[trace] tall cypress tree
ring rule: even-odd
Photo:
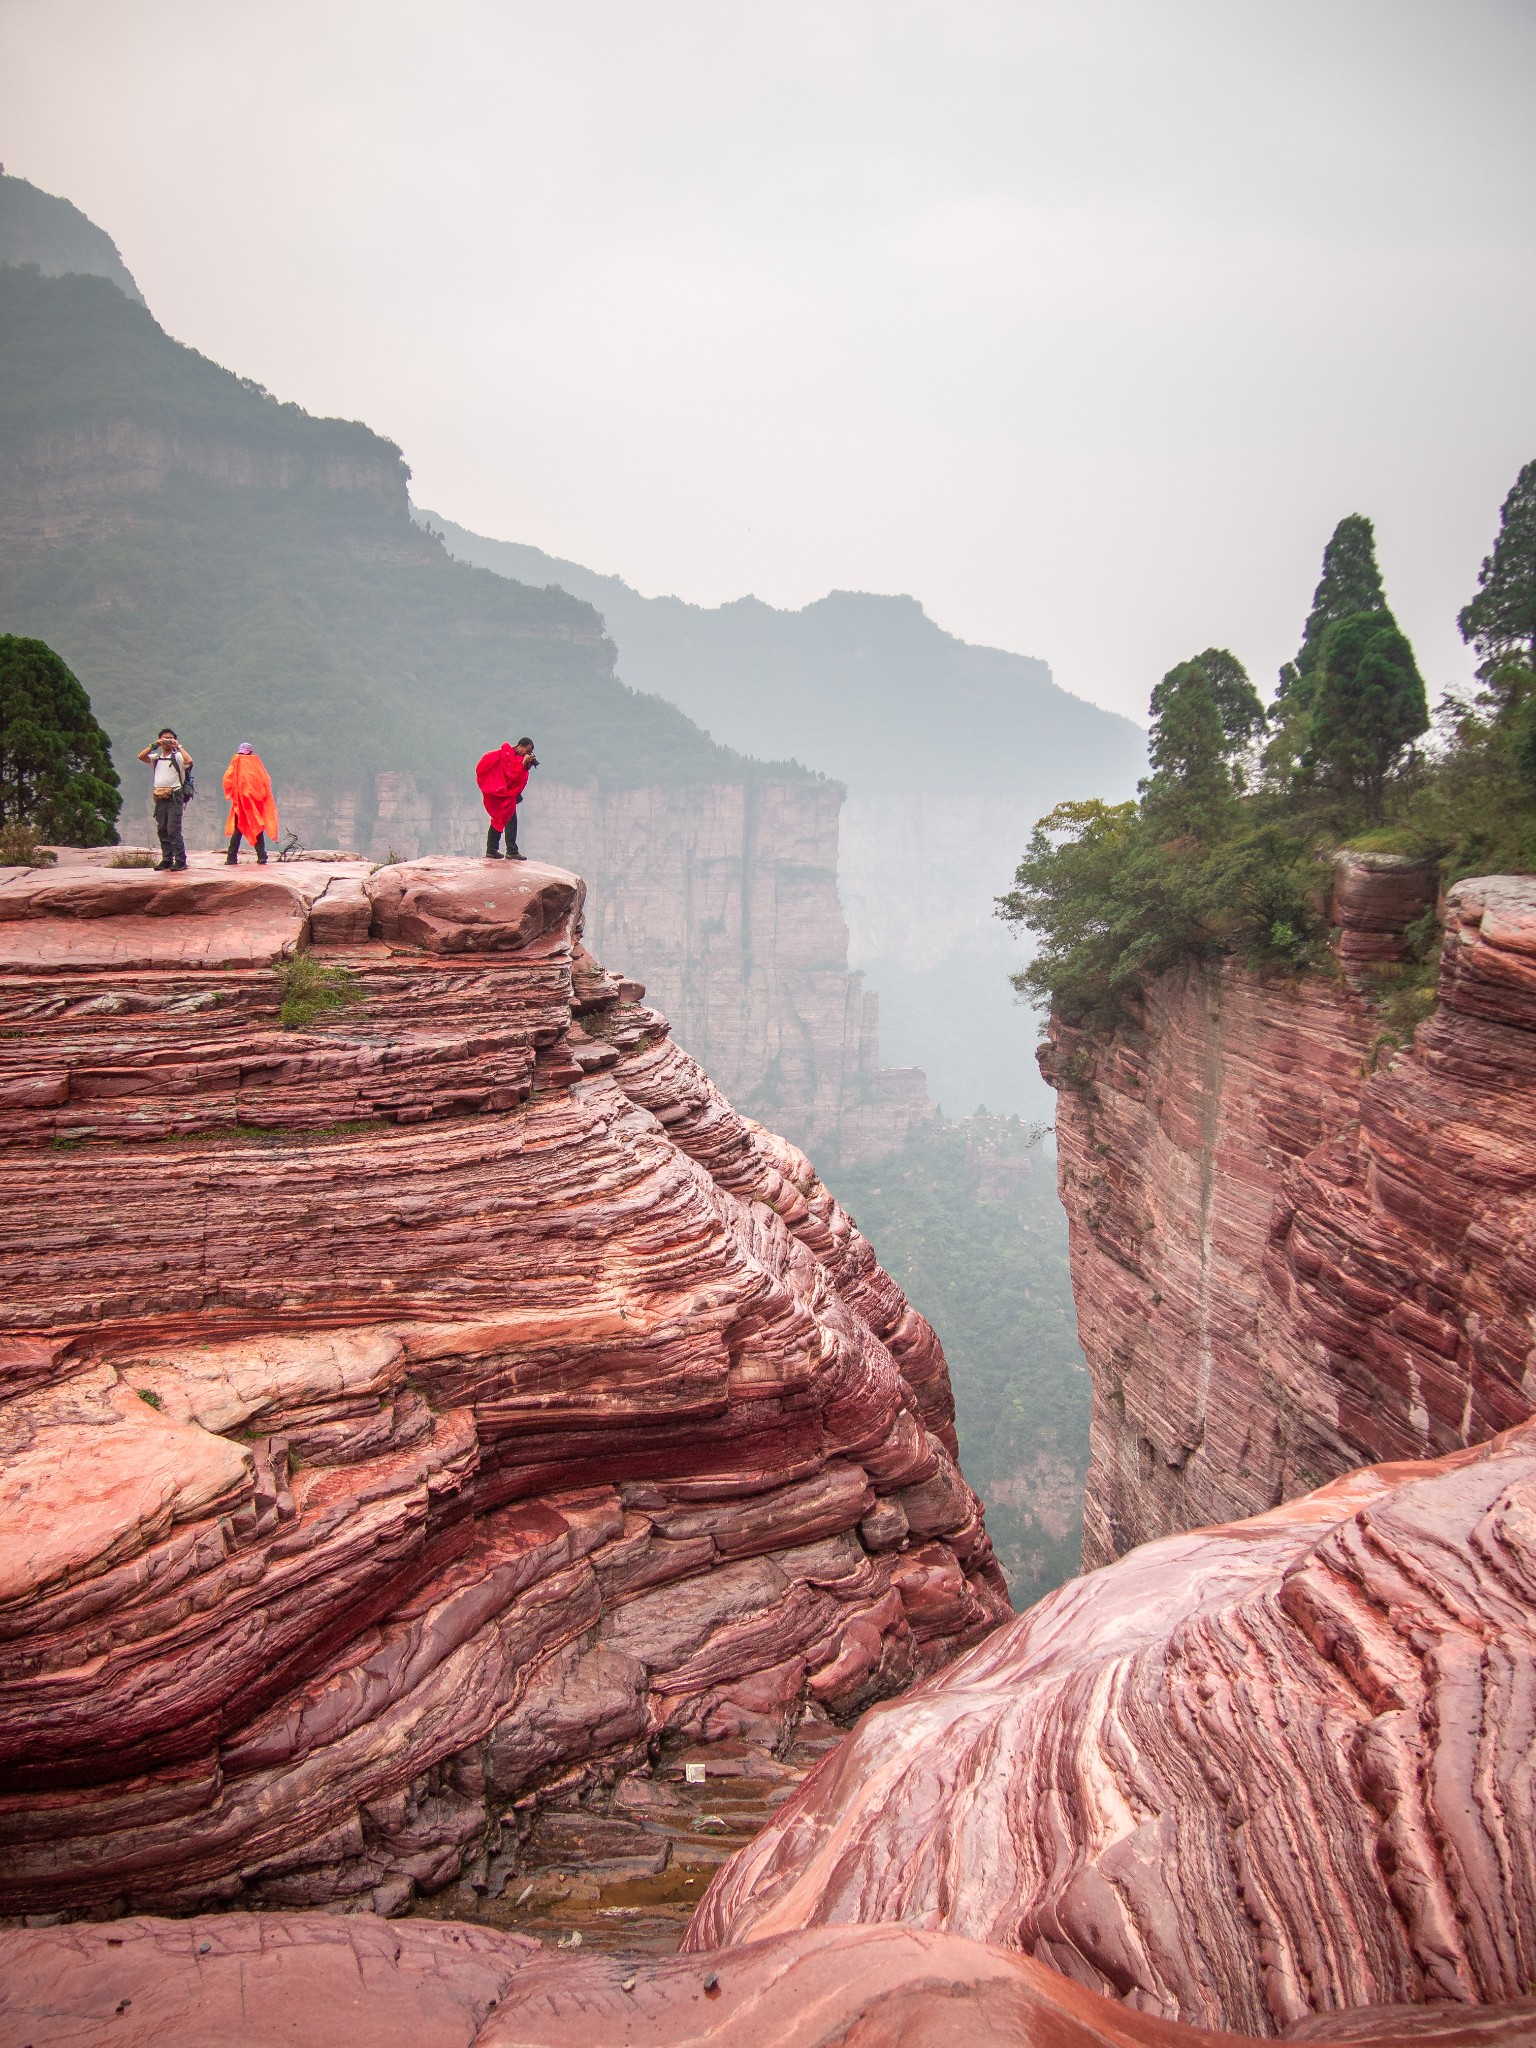
[[[1322,570],[1295,663],[1298,675],[1306,679],[1319,665],[1324,637],[1332,625],[1359,614],[1386,612],[1387,606],[1375,552],[1373,522],[1367,517],[1356,513],[1341,519],[1324,551]]]
[[[1330,625],[1321,640],[1304,766],[1316,783],[1338,797],[1350,822],[1361,813],[1373,820],[1380,818],[1386,781],[1409,746],[1430,724],[1425,687],[1409,643],[1386,610],[1361,612]]]
[[[1238,759],[1267,724],[1265,709],[1242,663],[1226,648],[1209,648],[1192,660],[1171,671],[1154,690],[1150,702],[1154,749],[1162,717],[1174,690],[1184,683],[1186,669],[1198,666],[1211,690],[1221,728],[1220,752],[1228,766],[1233,784],[1240,792],[1245,783]]]
[[[112,765],[108,737],[93,715],[88,694],[58,654],[40,639],[0,635],[0,825],[20,823],[33,829],[40,838],[81,845],[116,844],[115,822],[121,806],[119,779]]]
[[[1323,641],[1332,626],[1364,613],[1390,617],[1375,553],[1373,522],[1362,514],[1351,514],[1339,521],[1324,551],[1322,570],[1296,658],[1282,667],[1276,697],[1268,715],[1272,736],[1264,756],[1267,773],[1277,784],[1286,785],[1305,770]]]
[[[1459,613],[1459,626],[1463,639],[1474,646],[1480,657],[1479,675],[1487,682],[1511,658],[1522,658],[1527,665],[1536,666],[1536,460],[1524,464],[1500,511],[1500,528],[1491,554],[1481,565],[1478,595]]]

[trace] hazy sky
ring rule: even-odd
[[[1374,516],[1389,594],[1435,688],[1470,669],[1454,628],[1517,467],[1536,453],[1532,239],[1536,8],[1529,0],[1041,0],[792,5],[778,0],[0,0],[0,155],[9,170],[70,197],[114,236],[157,316],[172,333],[310,409],[363,418],[405,447],[417,500],[458,520],[705,603],[745,594],[795,606],[836,587],[912,592],[951,631],[1049,659],[1067,687],[1135,714],[1166,667],[1213,641],[1236,649],[1265,688],[1296,642],[1326,536],[1342,513]]]

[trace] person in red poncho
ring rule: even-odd
[[[237,865],[242,835],[252,843],[259,864],[267,864],[267,838],[277,839],[279,820],[270,775],[248,741],[239,746],[223,776],[223,789],[231,804],[225,828],[228,839],[227,864]]]
[[[506,845],[505,859],[526,860],[517,845],[517,807],[528,782],[530,770],[539,765],[531,738],[525,736],[514,745],[505,744],[483,755],[477,764],[476,775],[490,823],[487,834],[486,858],[501,859],[500,841],[504,832]]]

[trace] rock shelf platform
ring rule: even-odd
[[[944,1354],[800,1152],[731,1109],[630,983],[584,952],[580,878],[535,862],[197,864],[181,876],[82,862],[0,876],[0,1912],[88,1913],[358,1904],[391,1915],[450,1886],[573,1868],[623,1877],[664,1838],[633,1817],[634,1789],[688,1747],[733,1740],[784,1753],[806,1715],[827,1726],[944,1663],[1008,1612],[978,1504],[958,1470]],[[283,1030],[284,964],[303,952],[342,975],[348,1006]]]

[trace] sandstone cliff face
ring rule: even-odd
[[[547,1811],[610,1856],[644,1846],[626,1791],[643,1785],[655,1744],[745,1734],[774,1741],[808,1700],[838,1714],[938,1666],[1007,1611],[977,1504],[957,1470],[943,1353],[797,1150],[734,1112],[630,983],[605,973],[580,947],[581,883],[552,868],[429,860],[378,871],[342,862],[163,876],[82,865],[0,877],[0,1301],[0,1760],[0,1911],[362,1902],[390,1911],[480,1859],[537,1862]],[[361,1006],[299,1032],[278,1030],[275,963],[306,943],[353,975]]]
[[[1093,1565],[1167,1532],[1259,1511],[1367,1460],[1427,1456],[1485,1439],[1533,1410],[1529,1193],[1536,1184],[1536,1039],[1530,985],[1536,970],[1536,884],[1466,882],[1452,894],[1439,1009],[1409,1050],[1372,1062],[1381,1019],[1359,988],[1362,968],[1393,957],[1401,930],[1423,906],[1423,884],[1389,863],[1347,865],[1335,890],[1344,974],[1265,982],[1239,968],[1166,979],[1148,992],[1140,1027],[1097,1045],[1055,1025],[1041,1066],[1057,1086],[1061,1189],[1069,1213],[1080,1335],[1094,1379],[1093,1444],[1085,1512],[1085,1563]]]
[[[1529,1765],[1536,1728],[1536,1421],[1478,1448],[1420,1465],[1376,1466],[1245,1523],[1169,1537],[1061,1589],[908,1699],[875,1710],[712,1887],[689,1930],[688,1947],[705,1950],[851,1921],[892,1921],[1013,1947],[1141,2011],[1263,2036],[1352,2009],[1422,2001],[1463,2006],[1525,1997],[1536,1969],[1536,1790]]]
[[[594,947],[642,979],[678,1037],[741,1107],[784,1131],[829,1166],[882,1157],[900,1148],[913,1126],[934,1115],[921,1069],[881,1067],[878,998],[848,966],[849,936],[837,893],[841,789],[820,779],[651,784],[632,789],[544,780],[540,774],[521,809],[520,842],[525,850],[583,875],[587,885],[586,926]],[[284,826],[308,845],[360,846],[376,860],[440,851],[473,855],[485,846],[485,815],[471,780],[424,790],[410,774],[379,773],[371,815],[360,813],[355,790],[324,795],[305,789],[280,793]],[[187,813],[199,844],[212,849],[225,814],[221,805]]]

